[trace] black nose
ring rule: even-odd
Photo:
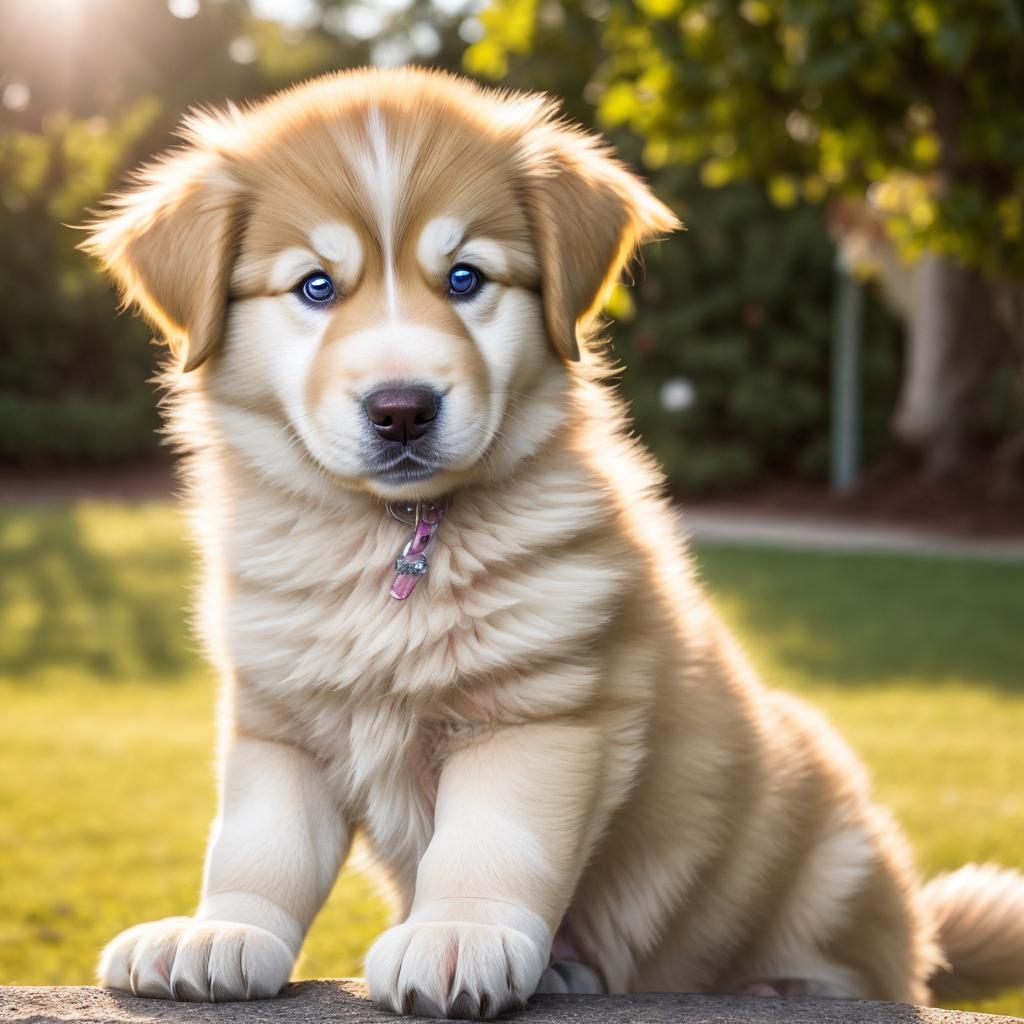
[[[439,411],[441,397],[429,387],[407,387],[403,388],[385,388],[372,393],[364,399],[365,413],[378,435],[388,441],[406,442],[418,439],[428,432]]]

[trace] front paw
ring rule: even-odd
[[[101,956],[98,972],[99,985],[146,997],[211,1002],[274,997],[288,981],[294,957],[284,942],[272,933],[256,926],[218,921],[200,921],[185,917],[176,917],[139,925],[122,933],[106,946]]]
[[[463,922],[404,923],[385,932],[370,949],[365,962],[366,977],[373,1000],[398,1013],[447,1018],[490,1019],[510,1009],[521,1007],[536,988],[548,956],[528,935],[510,927]]]

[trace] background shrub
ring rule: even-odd
[[[622,381],[640,432],[661,458],[673,484],[679,491],[700,492],[747,486],[772,477],[822,479],[827,476],[834,257],[817,211],[803,207],[783,213],[769,203],[757,189],[741,185],[715,191],[655,179],[658,193],[683,195],[675,204],[688,225],[686,233],[649,250],[635,295],[636,318],[614,327],[615,348],[625,365]],[[877,457],[888,444],[888,419],[900,378],[899,328],[869,296],[864,321],[862,439],[868,461]],[[692,386],[693,403],[686,409],[665,408],[666,389]]]

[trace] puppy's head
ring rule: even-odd
[[[348,73],[327,77],[275,97],[252,110],[196,119],[187,126],[186,146],[142,173],[137,189],[119,198],[86,243],[168,341],[181,374],[198,376],[211,401],[245,434],[244,417],[276,428],[264,431],[343,484],[391,498],[433,497],[488,472],[505,472],[557,427],[566,364],[580,360],[580,339],[637,244],[677,226],[674,216],[595,139],[560,121],[551,105],[535,97],[494,93],[448,75],[407,71]]]

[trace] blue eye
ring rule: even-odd
[[[297,286],[296,290],[301,297],[310,304],[323,305],[335,299],[335,286],[331,278],[321,272],[317,272],[308,276]]]
[[[449,295],[454,298],[465,298],[475,293],[481,287],[485,280],[481,272],[467,264],[458,264],[449,271],[448,278]]]

